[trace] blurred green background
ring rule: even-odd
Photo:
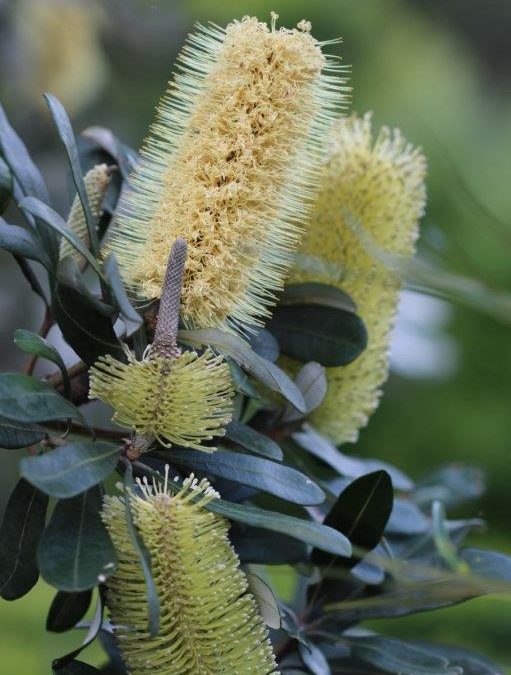
[[[196,20],[221,23],[248,13],[268,20],[271,9],[279,12],[281,25],[294,26],[302,17],[311,21],[317,38],[344,37],[344,43],[337,50],[352,68],[353,110],[374,110],[375,124],[397,125],[412,142],[423,147],[429,159],[429,208],[423,225],[422,248],[452,271],[482,280],[490,289],[511,290],[511,189],[511,3],[507,0],[283,0],[102,0],[0,0],[0,97],[14,125],[23,136],[49,183],[55,208],[66,208],[70,198],[65,159],[40,98],[44,90],[57,94],[71,114],[76,131],[93,124],[111,127],[128,145],[139,146],[168,76],[177,50]],[[345,450],[390,461],[417,477],[446,461],[478,463],[488,475],[487,495],[458,515],[482,515],[489,523],[489,531],[476,544],[511,552],[509,471],[511,455],[511,316],[498,320],[459,305],[405,293],[393,348],[393,370],[382,404],[356,446]],[[435,639],[480,648],[511,669],[511,643],[507,638],[511,615],[511,601],[486,599],[445,611],[381,623],[379,628],[391,634]],[[49,673],[49,660],[72,646],[80,636],[49,636],[44,633],[44,617],[52,591],[41,582],[30,595],[15,603],[0,602],[2,672],[13,673],[22,662],[26,675]],[[15,327],[37,328],[42,310],[9,258],[0,253],[0,369],[13,370],[23,362],[11,343]],[[0,511],[17,477],[17,453],[4,451],[0,483]],[[279,570],[278,583],[285,592],[286,570]],[[100,653],[89,650],[90,661],[96,663]]]

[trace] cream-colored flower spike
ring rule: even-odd
[[[96,223],[101,215],[101,210],[104,197],[111,180],[112,168],[104,164],[94,166],[88,171],[84,177],[84,182],[92,216]],[[90,246],[90,238],[86,220],[82,205],[78,194],[76,194],[73,200],[66,224],[69,229],[85,244],[87,248]],[[60,245],[59,258],[61,259],[68,255],[73,255],[80,267],[84,267],[86,263],[85,259],[81,256],[67,239],[62,237]]]
[[[177,445],[212,452],[215,448],[204,443],[225,433],[225,426],[232,418],[233,385],[228,363],[208,349],[200,355],[194,351],[181,352],[176,342],[179,317],[179,300],[187,247],[184,239],[179,239],[173,244],[169,258],[164,291],[161,300],[154,339],[142,361],[137,361],[134,355],[127,350],[127,363],[120,362],[109,355],[99,358],[91,370],[90,381],[90,397],[100,399],[114,407],[113,420],[124,426],[132,428],[136,433],[130,456],[134,458],[147,449],[155,438],[166,447]]]
[[[239,561],[228,539],[228,521],[205,509],[207,503],[218,496],[204,479],[200,482],[192,475],[184,481],[182,489],[170,491],[167,467],[164,485],[139,484],[140,494],[127,493],[122,497],[106,497],[102,516],[118,554],[118,565],[115,574],[108,580],[106,601],[114,628],[114,633],[129,671],[133,675],[277,675],[276,664],[266,627],[260,615],[254,598],[247,590],[247,580],[239,565]],[[124,502],[129,500],[134,523],[151,557],[152,573],[160,605],[160,630],[157,636],[151,637],[148,632],[148,605],[145,585],[139,559],[128,532]]]
[[[370,115],[366,114],[361,120],[355,116],[336,127],[328,160],[325,165],[320,191],[289,281],[293,283],[313,281],[336,285],[351,295],[368,330],[368,348],[354,362],[346,366],[327,369],[328,391],[323,403],[310,417],[318,429],[337,443],[357,441],[359,429],[366,425],[369,417],[378,405],[382,385],[387,378],[389,344],[401,287],[400,279],[385,264],[385,256],[407,260],[413,256],[418,232],[418,222],[424,211],[426,194],[425,186],[426,162],[422,152],[407,143],[398,130],[383,128],[374,141]]]
[[[187,328],[223,327],[244,332],[249,325],[262,324],[288,272],[318,180],[324,140],[334,118],[338,116],[346,97],[342,68],[333,57],[322,54],[322,44],[309,35],[310,24],[301,21],[298,29],[276,29],[274,14],[271,26],[250,17],[230,23],[225,29],[215,26],[201,27],[189,37],[177,61],[176,72],[158,108],[156,120],[141,152],[142,161],[131,177],[131,190],[123,200],[113,226],[108,249],[115,251],[124,279],[137,297],[158,298],[161,293],[169,247],[176,237],[183,237],[189,246],[182,301],[182,317]]]

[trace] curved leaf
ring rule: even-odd
[[[74,627],[77,623],[83,619],[90,605],[92,594],[92,590],[87,590],[82,592],[70,593],[62,591],[58,591],[54,598],[50,607],[46,622],[46,630],[52,632],[58,633],[67,631]]]
[[[60,369],[63,380],[65,394],[66,398],[71,399],[71,384],[65,363],[57,350],[49,341],[33,332],[23,329],[17,329],[14,334],[14,342],[20,349],[26,353],[32,354],[45,359],[53,363]]]
[[[90,589],[107,578],[114,572],[116,563],[116,553],[109,536],[100,518],[101,500],[101,490],[96,486],[76,497],[59,501],[54,510],[50,521],[40,541],[38,552],[39,570],[45,581],[59,589],[69,592],[75,592]]]
[[[306,414],[310,413],[318,407],[322,402],[327,392],[327,384],[325,368],[318,363],[314,362],[308,362],[299,370],[295,378],[295,383],[302,393],[306,407]],[[289,405],[282,418],[284,422],[296,421],[304,416],[290,406]]]
[[[50,496],[61,498],[73,497],[96,485],[108,477],[116,467],[120,453],[120,447],[111,443],[100,441],[94,442],[84,441],[70,443],[38,456],[23,458],[20,463],[21,473],[28,481]]]
[[[18,226],[9,224],[2,218],[0,218],[0,247],[16,256],[18,256],[39,262],[50,272],[53,268],[52,263],[44,249],[35,237],[34,231],[30,231]]]
[[[0,156],[0,214],[4,212],[11,198],[13,189],[13,182],[11,173],[5,161]]]
[[[44,528],[46,513],[49,498],[22,478],[17,483],[8,501],[0,531],[0,596],[7,600],[15,600],[28,593],[38,580],[39,574],[36,559],[37,546]]]
[[[131,335],[144,323],[142,318],[131,304],[125,289],[114,254],[110,254],[104,264],[104,270],[107,280],[112,291],[113,297],[121,315],[121,317],[126,327],[126,334],[128,338]]]
[[[296,284],[288,284],[279,299],[279,305],[305,305],[314,304],[331,307],[349,312],[356,313],[357,308],[354,302],[350,296],[339,288],[327,284],[316,282],[307,282]]]
[[[283,452],[277,443],[269,437],[238,421],[232,420],[226,427],[225,432],[226,438],[247,450],[265,457],[279,461],[283,460]]]

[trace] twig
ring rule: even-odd
[[[88,367],[84,362],[80,361],[68,369],[68,374],[70,381],[87,371]],[[63,380],[62,373],[59,371],[51,375],[46,378],[46,382],[51,385],[57,388],[63,384]]]

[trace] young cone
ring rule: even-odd
[[[96,223],[100,216],[102,204],[106,191],[111,180],[112,169],[105,164],[95,166],[87,172],[84,178],[84,182],[91,211],[93,217]],[[73,200],[66,224],[69,229],[89,248],[90,243],[89,234],[84,212],[79,196],[76,194]],[[60,259],[68,255],[73,255],[77,261],[80,267],[84,267],[86,263],[85,259],[81,256],[67,239],[62,237],[60,245],[59,257]]]
[[[360,428],[366,425],[370,415],[377,407],[381,393],[380,388],[387,378],[389,344],[401,287],[400,278],[385,265],[385,255],[405,261],[413,256],[418,232],[418,222],[424,211],[426,193],[425,188],[426,162],[423,154],[405,141],[398,130],[382,129],[374,141],[372,135],[370,114],[360,120],[355,115],[335,129],[330,153],[325,166],[320,190],[289,283],[316,281],[338,286],[352,296],[367,327],[369,340],[367,350],[349,366],[327,368],[328,391],[323,403],[311,416],[313,423],[337,444],[348,441],[356,442]]]
[[[131,427],[139,436],[135,443],[137,453],[146,449],[154,437],[167,448],[176,445],[212,452],[215,448],[203,442],[224,434],[224,427],[231,420],[233,388],[228,363],[208,349],[200,355],[193,351],[181,352],[176,342],[179,314],[179,302],[187,245],[183,239],[178,239],[173,244],[169,258],[154,340],[141,361],[137,361],[134,355],[127,349],[127,363],[123,363],[108,355],[100,358],[90,371],[90,398],[98,398],[111,405],[115,411],[113,420],[124,426]]]
[[[218,496],[204,479],[200,483],[191,475],[176,495],[168,490],[168,469],[162,487],[143,485],[139,494],[128,493],[123,497],[105,497],[103,518],[118,554],[117,572],[107,581],[107,604],[118,643],[131,675],[266,675],[276,672],[276,665],[267,631],[252,595],[247,592],[247,580],[227,536],[229,526],[227,520],[203,508],[208,502]],[[152,638],[147,631],[148,607],[144,580],[139,560],[128,533],[124,499],[129,499],[135,525],[151,557],[152,572],[160,604],[160,632]]]
[[[131,191],[124,197],[112,229],[109,248],[115,252],[125,280],[137,297],[156,298],[161,294],[169,247],[176,237],[184,237],[189,246],[182,301],[182,319],[188,328],[220,327],[243,331],[262,323],[286,277],[318,179],[325,135],[345,100],[341,65],[321,53],[321,44],[310,35],[308,22],[300,22],[298,30],[275,29],[275,14],[270,27],[249,16],[224,28],[198,26],[178,57],[176,73],[158,107],[156,120],[141,152],[142,160],[131,178]]]

